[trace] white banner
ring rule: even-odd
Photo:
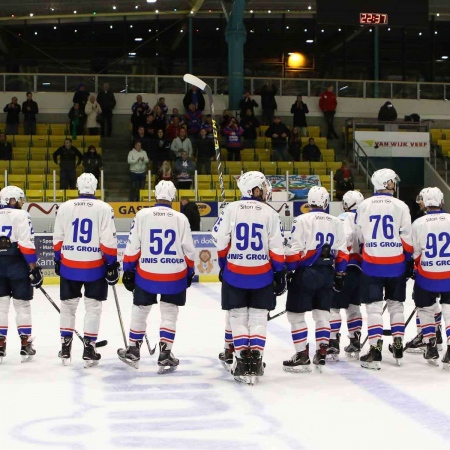
[[[364,151],[370,157],[428,157],[430,149],[430,137],[429,133],[423,132],[387,132],[365,131],[355,131],[355,139]]]

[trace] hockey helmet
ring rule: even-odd
[[[417,196],[416,199],[416,203],[421,204],[419,203],[423,202],[423,195],[428,188],[423,188]]]
[[[163,200],[171,202],[176,198],[176,190],[175,186],[172,181],[161,180],[155,187],[154,194],[155,192],[155,198],[158,200]]]
[[[376,191],[389,189],[390,190],[395,190],[398,182],[400,182],[400,179],[396,173],[391,169],[385,168],[386,169],[381,169],[374,172],[371,179],[373,185]],[[393,183],[394,187],[390,189],[389,187],[389,182]]]
[[[78,177],[77,182],[77,188],[79,193],[82,194],[94,195],[97,188],[98,183],[97,179],[93,174],[89,173],[83,173]]]
[[[308,203],[310,207],[317,207],[325,209],[327,208],[329,201],[329,193],[324,187],[314,186],[309,190],[308,195]]]
[[[25,195],[23,190],[16,186],[10,185],[12,186],[7,186],[0,191],[0,201],[2,206],[7,206],[11,203],[10,202],[11,199],[15,199],[17,203],[19,200],[25,201]]]
[[[238,183],[238,187],[243,197],[253,197],[253,190],[258,187],[262,193],[262,199],[266,201],[267,197],[267,189],[268,187],[266,178],[262,172],[256,171],[249,171],[244,174],[239,178]]]
[[[363,195],[358,191],[347,191],[344,195],[342,201],[342,205],[345,211],[349,211],[356,208],[364,199]]]
[[[425,207],[437,207],[441,208],[443,206],[444,202],[444,197],[442,192],[439,188],[435,187],[431,187],[426,189],[425,189],[422,195],[423,201]]]

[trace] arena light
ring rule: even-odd
[[[299,68],[304,66],[306,62],[306,59],[304,55],[300,53],[289,53],[288,56],[287,66],[293,68]]]
[[[446,60],[450,57],[447,56],[442,56],[441,59]]]
[[[157,0],[147,0],[147,3],[156,3]]]
[[[314,42],[314,40],[309,39],[305,41],[307,42],[306,43],[310,44]]]
[[[140,42],[144,39],[142,38],[135,38],[136,43],[137,42]]]

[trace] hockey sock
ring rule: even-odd
[[[77,307],[80,299],[75,297],[74,299],[64,300],[61,301],[60,312],[60,334],[62,338],[67,336],[72,337],[75,324],[75,320]]]
[[[425,343],[429,343],[430,338],[436,338],[436,331],[434,313],[435,306],[431,306],[429,307],[424,307],[418,308],[418,313],[421,325],[421,329],[423,334],[423,339]]]
[[[361,310],[359,305],[350,304],[346,312],[347,321],[348,335],[349,338],[354,338],[356,332],[360,332],[362,328],[362,317]]]
[[[315,330],[316,346],[316,350],[320,349],[319,348],[320,344],[324,344],[328,345],[330,337],[330,312],[323,310],[314,309],[312,312],[313,319],[315,322],[316,327]]]
[[[422,331],[421,322],[420,324],[420,319],[418,311],[417,310],[416,316],[416,320],[417,334],[420,334]]]
[[[249,335],[250,335],[248,323],[249,321],[249,317],[248,308],[238,308],[229,310],[230,316],[230,320],[234,344],[235,350],[239,356],[240,351],[248,349],[249,345]]]
[[[225,334],[224,347],[227,351],[229,349],[231,344],[233,344],[233,337],[231,329],[230,316],[230,315],[229,311],[226,311],[225,318]]]
[[[300,352],[305,350],[307,345],[307,341],[308,333],[307,325],[305,319],[305,313],[297,313],[287,312],[287,318],[291,325],[291,330],[292,338],[296,352]]]
[[[383,312],[383,301],[370,303],[366,305],[367,317],[368,315],[367,322],[368,330],[369,344],[376,347],[378,339],[382,339],[383,331],[382,310]]]
[[[170,350],[172,348],[175,337],[176,331],[176,326],[178,314],[178,306],[173,304],[162,301],[160,303],[161,318],[160,333],[160,341],[165,342],[167,346],[167,350]]]
[[[136,341],[142,341],[146,333],[147,319],[152,307],[151,305],[146,306],[138,305],[133,304],[132,309],[132,316],[129,335],[129,346],[136,346]]]
[[[3,336],[7,336],[8,328],[8,316],[10,304],[10,297],[8,296],[2,296],[4,297],[0,297],[0,335]]]
[[[249,308],[248,312],[249,316],[250,347],[251,350],[258,350],[262,355],[265,347],[267,328],[267,319],[268,311],[261,309]]]
[[[97,339],[100,323],[101,314],[102,310],[102,301],[92,299],[85,297],[84,300],[86,310],[84,324],[84,336],[95,342]]]
[[[392,338],[399,337],[403,338],[405,329],[404,310],[404,306],[403,302],[392,300],[387,300],[387,308],[390,314],[390,321],[392,334]]]
[[[330,336],[331,339],[336,339],[336,335],[340,332],[341,324],[341,316],[340,311],[341,310],[332,308],[330,311],[330,325],[331,329]]]
[[[19,336],[25,335],[27,336],[31,336],[32,330],[31,312],[31,308],[30,301],[26,300],[21,300],[13,299],[13,303],[16,311],[16,322]]]
[[[437,327],[441,325],[442,314],[438,303],[435,303],[434,308],[435,312],[434,316],[435,322],[435,326]]]
[[[450,345],[450,304],[442,304],[442,314],[445,324],[446,328],[447,344]]]

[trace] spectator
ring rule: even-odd
[[[303,149],[302,153],[302,157],[303,161],[313,161],[317,162],[321,160],[321,153],[319,148],[315,143],[315,142],[314,138],[309,138],[308,143]]]
[[[130,166],[130,176],[131,180],[130,195],[130,201],[139,201],[140,190],[144,188],[145,184],[147,168],[147,164],[149,163],[149,159],[146,152],[142,148],[140,140],[136,140],[133,149],[129,152],[128,157],[128,163]]]
[[[194,104],[197,111],[203,112],[205,108],[205,101],[202,93],[196,86],[192,86],[190,90],[186,93],[183,100],[183,104],[187,112],[189,109],[189,105]]]
[[[137,134],[133,136],[134,140],[136,141],[136,140],[140,142],[142,149],[143,149],[148,152],[149,151],[150,143],[152,136],[147,132],[143,126],[140,126],[138,129]]]
[[[232,117],[229,122],[227,127],[222,131],[226,137],[227,159],[229,161],[241,161],[240,152],[242,148],[241,137],[244,133],[243,128],[238,125],[236,118]]]
[[[240,113],[241,119],[247,114],[247,110],[250,109],[254,115],[254,108],[256,108],[259,106],[254,99],[251,98],[251,94],[250,91],[246,91],[244,94],[243,100],[242,98],[239,103]]]
[[[110,89],[109,83],[103,83],[103,89],[98,94],[97,101],[100,106],[101,110],[100,120],[101,126],[101,134],[104,138],[104,136],[111,137],[112,133],[112,123],[113,111],[116,105],[116,101],[114,93]]]
[[[174,171],[176,175],[177,179],[177,185],[178,189],[190,189],[195,170],[195,163],[188,157],[188,153],[185,151],[181,151],[181,158],[176,161],[174,167]]]
[[[265,136],[271,138],[272,148],[274,152],[274,156],[275,160],[291,161],[291,158],[288,151],[288,145],[287,140],[290,136],[290,131],[285,124],[281,122],[280,116],[274,116],[273,122],[265,132]]]
[[[155,134],[154,134],[156,138],[156,131],[159,129],[165,130],[166,124],[165,117],[162,113],[162,111],[159,105],[155,105],[149,115],[153,116],[154,118],[154,124],[156,129]]]
[[[53,154],[53,160],[56,165],[58,165],[58,157],[59,155],[60,177],[60,189],[76,189],[76,166],[79,166],[82,162],[83,156],[79,150],[72,145],[72,139],[68,138],[64,141],[64,145],[57,149]]]
[[[33,95],[29,90],[26,94],[27,99],[22,105],[22,112],[24,115],[24,131],[25,135],[36,135],[36,116],[39,112],[38,105],[33,99]]]
[[[179,122],[179,118],[175,115],[172,122],[167,125],[165,136],[166,134],[166,138],[172,140],[179,136],[179,132],[182,127]]]
[[[157,169],[163,161],[173,159],[173,154],[171,150],[171,140],[165,139],[163,130],[159,129],[157,132],[157,139],[151,139],[149,143],[149,150],[147,151],[150,161],[152,162],[153,168],[152,170],[157,171]]]
[[[86,103],[85,112],[87,118],[86,125],[90,136],[91,135],[99,135],[99,118],[102,113],[101,107],[96,100],[94,95],[91,95],[87,104]]]
[[[165,99],[164,97],[160,97],[157,104],[159,107],[161,111],[161,116],[163,117],[164,121],[166,121],[166,117],[168,110],[168,108],[166,104],[165,103]]]
[[[388,122],[391,121],[395,121],[397,118],[397,113],[395,108],[391,102],[390,101],[386,101],[386,102],[380,109],[378,115],[378,121]]]
[[[192,157],[193,151],[192,144],[190,140],[186,135],[187,133],[185,129],[181,128],[179,132],[179,136],[173,140],[171,145],[171,149],[175,154],[175,156],[178,160],[181,156],[181,152],[186,150],[188,157]]]
[[[90,145],[86,153],[84,153],[83,158],[82,164],[84,168],[84,173],[91,173],[100,181],[100,171],[103,165],[103,161],[101,155],[98,154],[94,145]]]
[[[73,97],[72,103],[78,103],[80,107],[83,111],[87,103],[90,94],[86,89],[85,85],[84,84],[80,84],[77,89]]]
[[[322,94],[319,101],[319,106],[324,115],[327,127],[327,138],[330,139],[334,138],[338,139],[338,136],[334,129],[334,118],[336,110],[337,104],[337,99],[335,94],[333,85],[329,85],[326,90]]]
[[[179,114],[179,112],[178,108],[173,108],[173,110],[172,114],[169,119],[169,122],[170,124],[173,123],[174,118],[177,117],[178,117],[180,126],[184,124],[184,120],[183,116]]]
[[[243,138],[244,136],[244,148],[256,148],[257,130],[260,126],[259,122],[255,116],[252,109],[248,108],[246,111],[245,115],[241,117],[240,125],[244,131]]]
[[[265,85],[261,88],[260,93],[261,99],[261,103],[263,114],[263,121],[265,125],[271,125],[273,121],[274,115],[275,110],[277,110],[277,105],[275,97],[278,91],[275,85],[268,80]]]
[[[336,172],[333,179],[336,183],[336,197],[341,201],[343,196],[347,191],[354,190],[354,184],[351,172],[347,161],[343,161],[341,167]]]
[[[137,131],[140,126],[145,126],[146,122],[146,117],[148,113],[149,109],[148,104],[143,102],[143,99],[141,95],[137,95],[136,101],[132,106],[132,114],[131,121],[133,128],[133,135],[137,134]]]
[[[70,120],[70,132],[73,139],[77,139],[77,135],[84,135],[84,127],[86,119],[86,115],[83,108],[82,110],[79,103],[75,103],[70,110],[68,116]]]
[[[208,138],[206,129],[201,129],[199,138],[195,144],[195,154],[197,162],[197,169],[199,174],[203,173],[202,169],[205,168],[205,174],[210,175],[211,173],[211,161],[213,161],[215,156],[215,152],[214,143],[213,139]]]
[[[222,118],[220,123],[220,127],[222,131],[227,127],[230,120],[232,116],[232,114],[230,110],[224,110],[222,114]]]
[[[302,143],[301,129],[298,127],[294,127],[288,142],[289,150],[289,152],[294,161],[301,161],[301,157],[302,149],[301,147]]]
[[[302,96],[298,94],[296,102],[292,105],[291,110],[292,115],[293,114],[293,127],[299,127],[303,136],[307,136],[307,125],[306,116],[309,112],[308,106],[302,101]]]
[[[12,147],[11,143],[8,142],[5,133],[0,133],[0,160],[12,160]]]
[[[156,183],[163,180],[166,181],[171,181],[175,183],[175,175],[172,169],[171,161],[169,160],[165,160],[161,165],[158,170],[156,179]]]
[[[181,197],[181,211],[187,218],[189,222],[191,231],[200,231],[200,225],[201,221],[200,214],[197,204],[194,202],[190,202],[190,199],[187,197]]]
[[[206,117],[205,122],[202,123],[201,128],[201,129],[205,129],[207,133],[206,136],[207,138],[214,139],[213,126],[212,122],[212,118],[211,114],[208,114]]]
[[[151,114],[150,114],[146,116],[145,131],[149,138],[151,139],[156,138],[158,129],[164,129],[160,127],[156,121],[155,116]]]
[[[14,135],[18,134],[19,119],[21,110],[17,97],[13,96],[11,102],[5,106],[3,112],[7,113],[6,120],[6,127],[5,132],[9,135]]]
[[[187,130],[188,136],[193,143],[196,140],[201,127],[202,112],[197,110],[194,104],[189,105],[189,109],[185,115],[187,126]]]

